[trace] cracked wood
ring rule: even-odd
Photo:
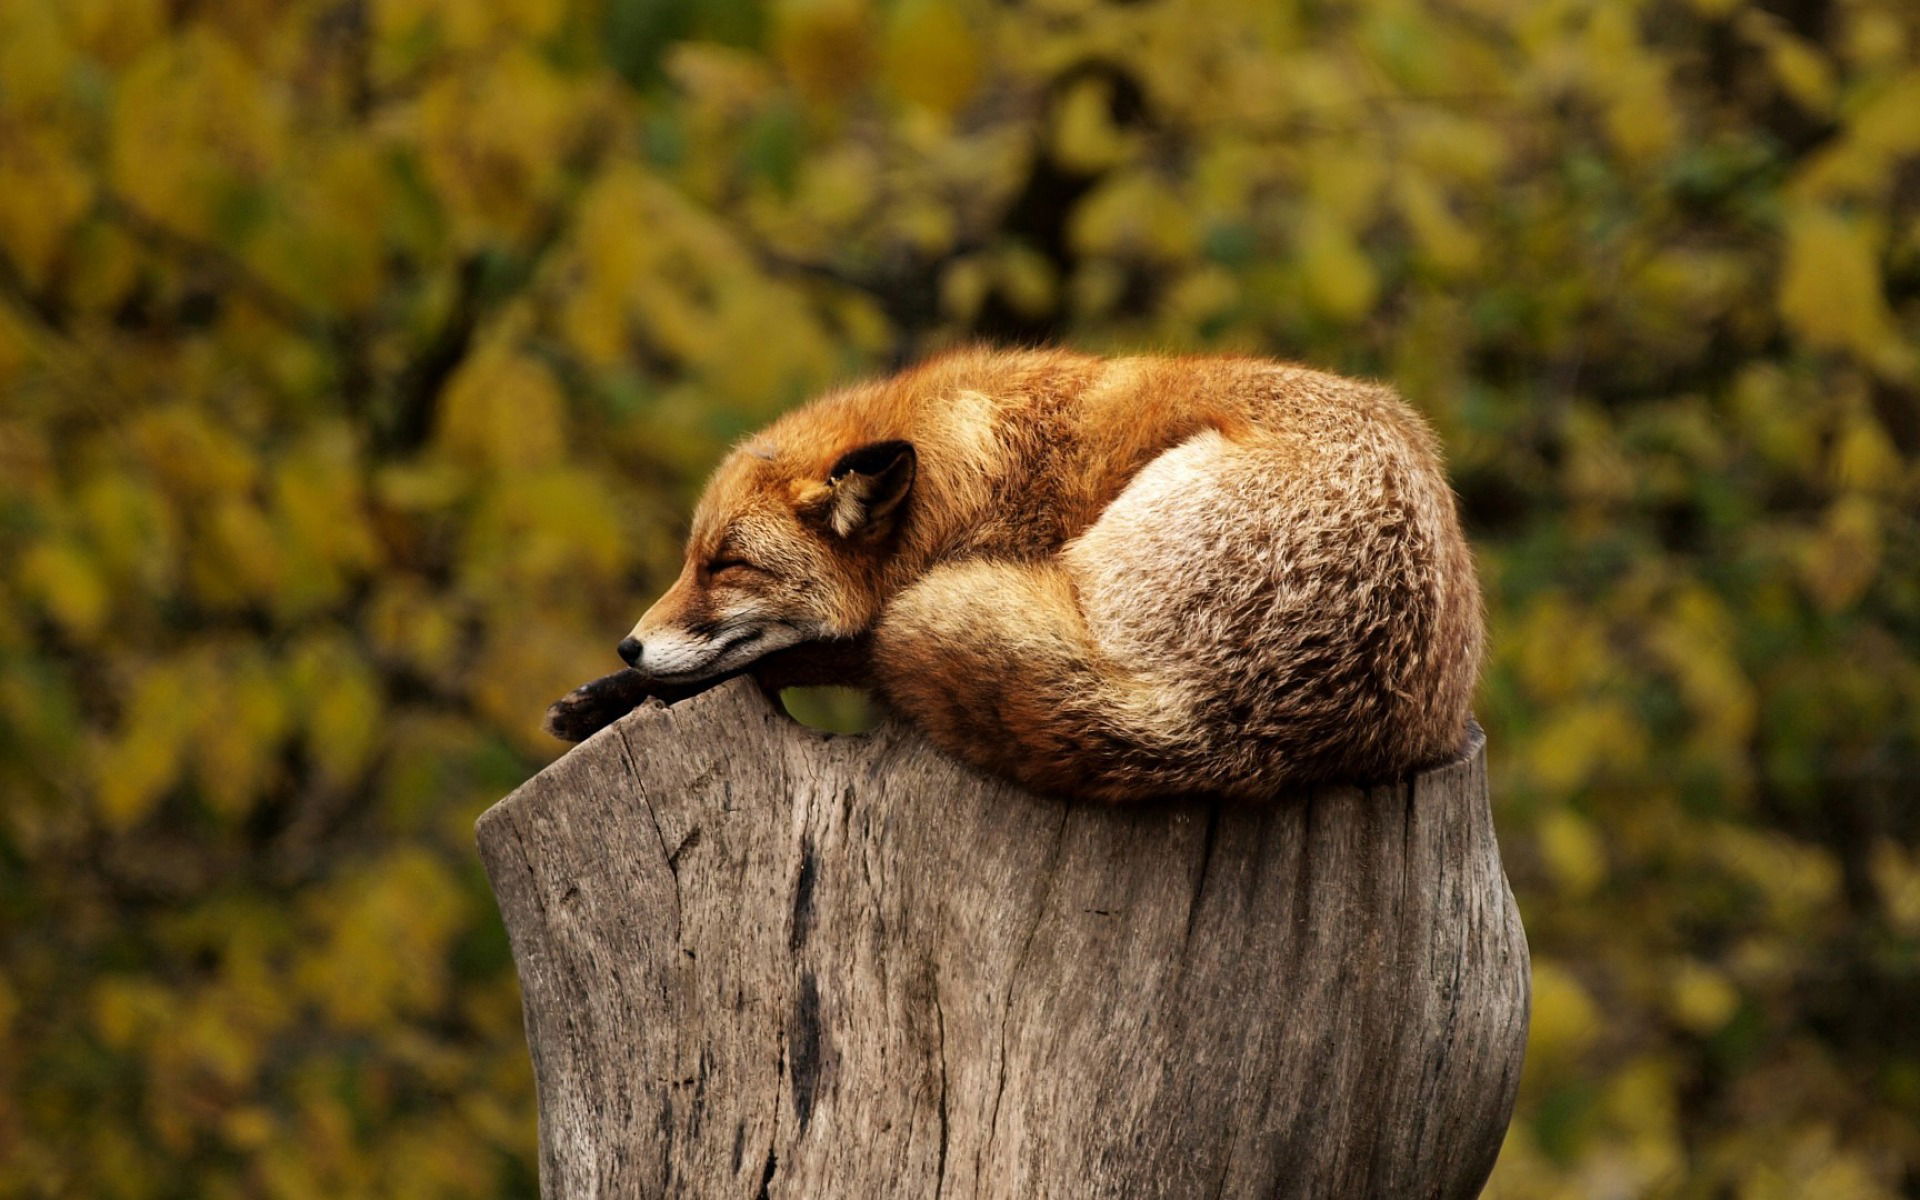
[[[1253,808],[1184,803],[1112,809],[1031,796],[966,770],[897,724],[858,739],[814,734],[776,713],[753,685],[740,680],[672,707],[644,707],[584,743],[482,816],[478,838],[518,963],[539,1102],[543,1197],[905,1197],[1474,1196],[1486,1179],[1512,1110],[1527,1017],[1527,950],[1490,827],[1480,735],[1460,759],[1395,785],[1314,790]]]

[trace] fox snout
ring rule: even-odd
[[[734,630],[722,635],[665,626],[651,629],[643,642],[638,628],[617,644],[617,653],[631,667],[657,679],[668,680],[696,679],[723,670],[723,660],[733,657],[732,652],[754,637],[752,630]]]
[[[798,632],[785,624],[735,621],[714,630],[690,630],[668,627],[651,630],[643,642],[637,631],[618,643],[617,652],[629,666],[659,681],[678,683],[703,680],[742,669],[764,655],[802,640]]]

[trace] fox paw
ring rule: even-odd
[[[628,669],[585,683],[551,704],[547,710],[543,725],[548,733],[567,742],[581,742],[635,708],[651,694],[647,684],[640,672]]]

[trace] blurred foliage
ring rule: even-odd
[[[1920,177],[1920,11],[1908,0],[1270,0],[1032,0],[3,0],[0,29],[0,1193],[82,1198],[531,1195],[535,1120],[510,960],[469,841],[473,817],[557,750],[535,727],[545,700],[612,665],[610,645],[672,572],[688,500],[726,441],[825,384],[972,337],[1116,348],[1250,349],[1395,380],[1443,431],[1484,568],[1495,640],[1483,697],[1503,839],[1536,951],[1536,1021],[1520,1110],[1493,1186],[1497,1197],[1920,1195]]]

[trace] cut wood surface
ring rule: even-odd
[[[743,679],[672,707],[644,706],[575,749],[481,817],[478,838],[518,964],[538,1091],[543,1197],[915,1197],[1474,1196],[1485,1182],[1511,1115],[1528,1020],[1528,951],[1492,833],[1479,730],[1460,759],[1391,785],[1307,791],[1252,808],[1185,802],[1116,809],[1029,795],[958,765],[899,724],[859,737],[827,737],[794,724]]]

